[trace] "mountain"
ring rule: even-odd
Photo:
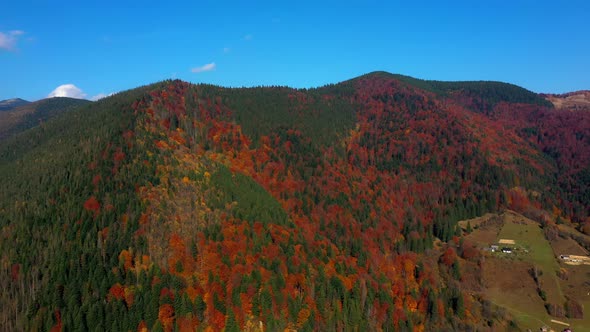
[[[0,140],[4,139],[10,136],[35,126],[73,108],[90,103],[90,101],[64,97],[55,97],[53,98],[44,99],[31,103],[27,102],[23,105],[13,107],[0,113]],[[14,102],[14,105],[19,104]]]
[[[4,111],[9,110],[16,107],[25,105],[29,103],[31,103],[27,101],[19,98],[12,98],[14,99],[9,99],[0,101],[0,111]]]
[[[555,108],[562,109],[566,109],[577,110],[581,109],[590,110],[590,91],[586,90],[581,90],[583,91],[579,91],[562,94],[543,94],[542,96],[547,100],[553,104]]]
[[[590,225],[590,112],[557,109],[540,95],[514,85],[497,82],[438,82],[379,72],[314,89],[293,89],[286,87],[229,88],[170,80],[130,90],[65,112],[44,123],[0,142],[0,290],[0,324],[10,330],[190,330],[210,328],[215,331],[296,330],[389,330],[466,331],[519,330],[532,320],[496,297],[498,287],[488,276],[525,271],[515,277],[531,286],[520,290],[524,299],[533,299],[547,317],[578,314],[579,295],[554,292],[564,269],[557,262],[539,273],[537,264],[555,258],[522,254],[518,261],[490,255],[477,244],[508,230],[497,225],[517,225],[515,237],[530,231],[538,241],[527,247],[533,254],[558,245],[562,235],[578,246],[590,246],[581,230]],[[502,216],[485,222],[467,219],[491,215]],[[584,286],[571,272],[571,287]]]

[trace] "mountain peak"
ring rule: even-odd
[[[0,101],[0,111],[3,111],[11,109],[20,106],[30,103],[29,101],[24,100],[20,98],[11,98],[13,99],[9,99]]]
[[[344,84],[363,84],[369,81],[375,82],[386,81],[396,81],[411,89],[417,89],[429,92],[441,97],[449,97],[467,102],[470,108],[474,107],[479,109],[484,108],[490,110],[497,104],[502,102],[530,104],[552,108],[555,106],[542,95],[528,90],[514,84],[504,82],[479,80],[475,81],[449,81],[427,80],[400,74],[395,74],[384,71],[374,71],[341,83]]]

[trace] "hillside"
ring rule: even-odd
[[[547,100],[551,102],[555,107],[559,109],[578,110],[590,110],[590,91],[586,90],[582,91],[571,92],[564,94],[544,94],[543,97]]]
[[[0,112],[12,109],[16,107],[22,106],[28,104],[29,102],[25,100],[18,98],[12,98],[14,99],[1,100],[0,103]]]
[[[519,103],[533,104],[541,106],[552,107],[551,103],[544,99],[542,95],[537,94],[515,85],[507,83],[494,81],[447,81],[425,80],[415,78],[408,76],[383,72],[375,72],[359,77],[380,77],[386,79],[394,79],[414,87],[437,94],[439,96],[451,97],[456,100],[465,102],[469,101],[468,105],[478,111],[491,111],[496,104],[500,102]]]
[[[480,272],[477,276],[483,281],[477,290],[483,294],[492,303],[500,305],[515,316],[521,328],[535,330],[544,325],[548,326],[557,331],[563,329],[563,322],[572,327],[574,331],[587,331],[590,327],[590,318],[585,310],[590,302],[590,296],[582,290],[587,287],[587,276],[590,271],[590,264],[576,263],[562,257],[588,256],[588,251],[583,247],[590,248],[590,243],[584,235],[570,228],[566,224],[541,226],[539,223],[513,211],[507,210],[499,214],[488,214],[484,216],[459,222],[463,230],[470,229],[462,238],[463,257],[466,249],[476,248],[482,250],[480,254],[485,258],[479,266]],[[491,245],[495,244],[501,247],[508,247],[512,252],[504,252],[500,250],[491,251]],[[513,242],[512,244],[499,244],[500,241]]]
[[[4,139],[20,132],[38,125],[62,113],[81,105],[84,105],[91,102],[85,100],[63,97],[56,97],[52,98],[44,99],[34,102],[16,103],[15,106],[0,113],[0,140]]]
[[[587,112],[558,112],[542,98],[522,88],[499,82],[434,82],[379,72],[325,87],[303,90],[280,87],[238,89],[167,81],[135,89],[73,109],[23,133],[0,142],[0,307],[0,325],[12,330],[185,330],[212,328],[217,331],[336,330],[509,330],[518,324],[509,313],[501,314],[481,293],[475,292],[478,255],[464,255],[458,221],[511,208],[548,227],[558,222],[582,228],[589,215],[590,131]]]

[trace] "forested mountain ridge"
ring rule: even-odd
[[[491,315],[482,296],[468,291],[461,284],[472,279],[479,255],[468,255],[456,221],[507,208],[529,213],[549,228],[557,217],[583,226],[589,215],[590,131],[587,112],[559,112],[537,95],[505,83],[468,82],[454,83],[423,81],[386,73],[374,73],[338,84],[303,91],[282,87],[234,89],[167,81],[125,92],[73,110],[0,143],[0,285],[1,325],[13,330],[190,330],[211,328],[215,330],[447,330],[509,328],[509,316]]]
[[[22,102],[12,104],[17,105],[0,112],[0,140],[16,134],[38,125],[43,122],[48,120],[64,112],[66,112],[76,107],[90,103],[90,101],[64,97],[54,97],[32,102],[28,102],[21,100]]]

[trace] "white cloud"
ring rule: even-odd
[[[193,68],[192,67],[191,72],[196,73],[206,72],[207,71],[211,71],[216,69],[216,65],[213,61],[213,63],[206,64],[202,66]]]
[[[24,31],[18,30],[14,30],[4,33],[5,32],[0,32],[0,49],[11,51],[15,50],[17,41],[19,37],[20,36],[24,34]]]
[[[107,93],[109,94],[104,93],[100,93],[96,95],[91,97],[90,100],[95,101],[108,97],[113,95],[115,93]]]
[[[85,99],[87,95],[80,89],[74,85],[72,84],[65,84],[59,86],[50,93],[49,92],[48,98],[55,97],[67,97],[81,99]]]

